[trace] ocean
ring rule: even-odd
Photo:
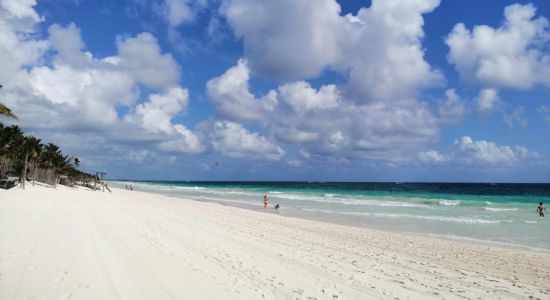
[[[284,216],[304,218],[347,225],[400,232],[507,247],[524,248],[539,251],[550,252],[550,214],[541,219],[535,211],[539,202],[545,202],[550,209],[550,184],[529,184],[433,183],[378,183],[336,182],[186,182],[164,181],[115,181],[113,185],[120,187],[130,184],[137,190],[202,201],[210,201],[252,209],[263,210],[263,195],[267,193],[269,200],[268,212],[275,212],[273,206],[279,203],[280,209],[276,212]]]

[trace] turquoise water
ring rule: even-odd
[[[249,208],[263,209],[263,195],[267,193],[270,200],[270,210],[276,203],[281,206],[279,213],[286,216],[306,218],[349,225],[396,231],[512,247],[525,247],[540,251],[550,251],[550,216],[541,219],[536,212],[539,201],[550,204],[550,184],[459,184],[437,183],[314,183],[292,182],[126,182],[120,181],[118,185],[132,184],[137,190],[153,192],[183,198],[217,202]]]

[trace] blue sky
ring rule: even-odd
[[[307,180],[340,181],[420,181],[549,182],[550,176],[550,4],[546,1],[500,1],[402,0],[380,1],[291,0],[277,1],[228,0],[128,0],[122,1],[80,0],[0,0],[0,81],[4,86],[0,99],[20,116],[19,126],[45,140],[57,143],[68,153],[79,157],[85,170],[107,172],[111,178],[190,180]]]

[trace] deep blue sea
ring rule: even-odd
[[[255,209],[263,209],[263,195],[267,194],[269,198],[268,212],[274,212],[273,206],[278,203],[281,207],[278,213],[285,216],[298,217],[355,226],[418,234],[443,238],[512,247],[525,247],[536,250],[550,252],[550,215],[541,219],[535,211],[539,202],[545,202],[550,209],[550,184],[531,184],[431,183],[396,183],[298,182],[189,182],[157,181],[151,182],[119,181],[113,183],[122,188],[129,183],[137,190],[158,193],[186,199],[215,202]]]

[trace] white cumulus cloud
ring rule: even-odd
[[[171,27],[176,27],[184,23],[189,23],[195,21],[197,14],[208,5],[208,0],[164,0],[163,4],[158,9],[160,13],[165,19]]]
[[[543,16],[536,17],[536,7],[531,4],[522,5],[514,4],[505,8],[504,14],[505,18],[504,24],[500,27],[494,28],[484,25],[475,26],[471,31],[462,23],[457,24],[447,37],[446,42],[450,49],[448,56],[448,61],[454,64],[462,79],[468,82],[491,88],[501,88],[528,89],[537,84],[550,86],[550,56],[547,51],[550,38],[550,32],[548,28],[548,20]]]
[[[362,158],[392,160],[409,160],[411,150],[433,142],[438,138],[437,120],[425,104],[414,99],[392,104],[381,102],[361,104],[346,98],[340,87],[330,84],[315,88],[305,81],[300,81],[284,84],[268,92],[270,101],[257,99],[248,89],[249,71],[241,60],[236,66],[229,69],[225,74],[210,81],[208,87],[210,98],[218,111],[224,112],[224,116],[232,116],[232,119],[255,120],[266,128],[277,141],[289,144],[300,145],[310,153],[323,156],[340,156],[346,158]],[[244,118],[252,112],[255,118]],[[270,103],[268,110],[265,103]],[[212,93],[215,86],[216,93]]]
[[[227,121],[215,121],[208,124],[203,124],[203,131],[208,135],[211,142],[213,150],[226,156],[238,158],[243,158],[264,159],[276,161],[281,159],[285,153],[283,149],[259,134],[249,131],[240,124]]]
[[[159,144],[158,148],[164,151],[184,153],[201,153],[206,149],[198,136],[181,124],[173,124],[172,120],[176,115],[185,111],[188,104],[188,91],[179,87],[174,87],[161,94],[151,94],[147,102],[137,105],[133,114],[127,115],[125,119],[128,123],[138,124],[144,129],[154,133],[163,133],[167,137]]]
[[[79,29],[74,23],[64,26],[55,23],[49,27],[47,39],[41,40],[36,33],[36,26],[42,19],[34,10],[35,1],[20,1],[15,4],[3,0],[0,4],[0,39],[0,63],[7,62],[0,70],[0,79],[5,86],[3,94],[9,100],[5,102],[19,115],[22,126],[41,133],[43,138],[71,137],[60,141],[71,149],[85,153],[90,160],[104,153],[127,153],[126,160],[142,162],[149,158],[158,156],[157,152],[200,153],[206,149],[198,135],[181,124],[172,123],[175,116],[184,112],[188,104],[188,91],[178,86],[180,67],[170,54],[163,54],[155,37],[149,33],[120,37],[116,41],[117,55],[101,58],[87,51]],[[140,86],[162,90],[158,93],[150,92],[144,103],[135,105],[141,99]],[[129,152],[128,144],[140,145],[140,151]],[[129,112],[122,116],[119,107],[125,107]],[[85,149],[79,148],[79,144],[87,144]],[[76,135],[70,132],[80,132]]]
[[[518,145],[512,146],[499,146],[493,142],[483,140],[475,141],[470,136],[465,136],[454,141],[452,158],[458,160],[471,164],[475,164],[477,163],[496,166],[511,166],[516,165],[522,161],[541,159],[538,153],[529,151],[527,148]]]
[[[209,97],[215,106],[218,112],[223,118],[239,121],[260,121],[263,115],[264,109],[260,99],[256,99],[254,95],[250,93],[248,82],[250,78],[250,73],[246,60],[240,59],[236,66],[230,68],[223,74],[208,81],[207,84],[207,92]],[[273,96],[268,96],[265,101],[273,101]]]
[[[118,56],[110,59],[134,77],[137,82],[148,87],[157,88],[161,88],[175,85],[179,80],[180,74],[179,65],[174,59],[171,54],[163,54],[155,37],[151,33],[143,32],[134,37],[122,37],[117,39],[117,44]]]
[[[538,152],[528,150],[526,147],[518,145],[508,146],[500,146],[493,142],[484,140],[474,140],[469,136],[464,136],[454,141],[450,153],[446,155],[434,150],[427,151],[418,153],[418,160],[423,163],[431,164],[464,166],[491,167],[493,168],[508,167],[514,167],[520,164],[539,161],[543,158]]]
[[[430,12],[439,5],[439,0],[374,0],[370,8],[361,8],[357,15],[342,16],[339,4],[334,0],[288,0],[276,1],[224,0],[221,12],[227,19],[237,37],[242,38],[245,49],[245,56],[254,72],[264,76],[286,80],[300,80],[318,76],[325,69],[335,70],[349,77],[349,90],[354,93],[357,101],[362,102],[377,100],[393,100],[416,96],[421,88],[440,83],[443,78],[440,72],[432,70],[430,66],[424,59],[424,53],[420,41],[424,34],[422,28],[424,24],[422,14]]]
[[[479,93],[475,100],[477,106],[477,110],[481,113],[487,114],[495,110],[501,103],[500,98],[498,94],[498,90],[494,89],[482,89]]]
[[[438,118],[441,123],[445,123],[454,124],[459,122],[463,119],[466,112],[466,106],[464,102],[456,93],[455,89],[448,89],[445,93],[446,99],[438,103],[437,112]]]

